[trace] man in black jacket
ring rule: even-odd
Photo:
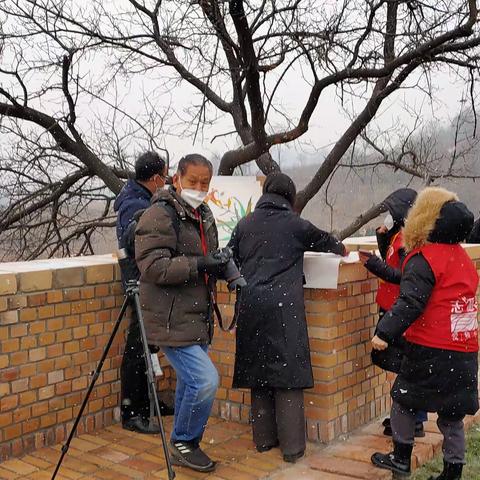
[[[124,248],[128,251],[132,264],[132,271],[136,272],[138,279],[139,273],[134,258],[134,231],[135,215],[149,206],[152,195],[158,189],[164,186],[167,173],[166,162],[155,152],[147,152],[139,156],[135,164],[135,179],[129,179],[115,200],[114,209],[117,213],[117,236],[119,248]],[[146,369],[139,327],[135,313],[132,310],[132,316],[130,322],[120,373],[121,377],[121,406],[122,424],[124,428],[133,431],[150,434],[159,433],[159,427],[149,423],[150,411],[150,404],[146,374]],[[166,414],[171,413],[166,405],[162,405],[162,413]]]

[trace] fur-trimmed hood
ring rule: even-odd
[[[411,251],[428,243],[458,243],[464,240],[472,229],[474,219],[473,215],[463,203],[459,201],[456,194],[440,187],[429,187],[420,192],[406,219],[404,231],[404,240],[407,251]]]

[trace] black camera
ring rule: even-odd
[[[228,247],[220,249],[212,255],[216,258],[223,261],[225,265],[222,271],[222,279],[226,281],[229,291],[235,291],[239,288],[245,287],[247,283],[241,274],[236,265],[233,259],[233,251]]]
[[[135,260],[131,256],[127,248],[122,248],[117,251],[117,257],[120,268],[121,273],[122,281],[125,287],[134,283],[138,283],[138,280],[140,276],[140,273],[136,264]]]

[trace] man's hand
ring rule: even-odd
[[[376,334],[372,339],[371,341],[372,347],[375,350],[384,350],[388,347],[388,343],[379,338]]]

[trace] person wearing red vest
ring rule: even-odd
[[[405,250],[403,244],[403,228],[407,214],[414,203],[417,195],[415,190],[408,188],[401,188],[390,194],[382,203],[388,212],[383,225],[376,229],[377,242],[381,257],[361,251],[360,259],[368,270],[380,279],[376,300],[379,307],[379,321],[383,316],[394,304],[400,292],[401,266],[405,257]],[[401,362],[404,354],[404,338],[395,340],[385,351],[371,350],[372,363],[385,370],[399,374]],[[415,437],[425,437],[423,422],[427,420],[427,414],[423,411],[417,411]],[[384,435],[391,436],[392,432],[389,417],[383,421]]]
[[[419,195],[407,218],[404,230],[405,247],[408,253],[403,263],[399,298],[378,324],[376,334],[372,340],[372,348],[383,351],[396,339],[405,336],[406,348],[400,371],[391,390],[392,400],[391,421],[394,450],[386,454],[376,452],[371,461],[377,466],[399,474],[409,474],[414,441],[415,415],[418,410],[436,412],[438,416],[437,424],[443,436],[444,469],[440,475],[429,480],[460,480],[465,459],[465,441],[463,421],[465,414],[474,415],[478,410],[478,309],[476,295],[479,280],[475,266],[459,243],[465,240],[473,225],[473,215],[454,193],[435,187],[428,187]]]

